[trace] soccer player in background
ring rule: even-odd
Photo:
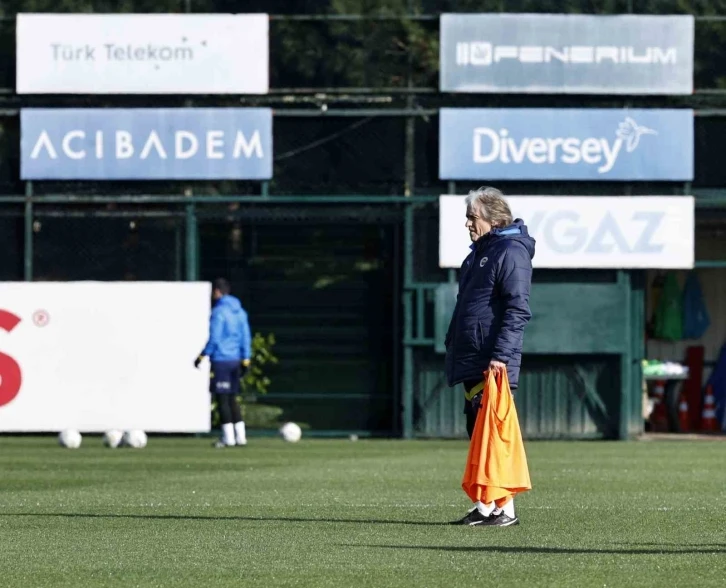
[[[446,338],[446,376],[450,387],[464,383],[467,434],[471,438],[482,397],[484,371],[506,370],[512,391],[517,388],[520,367],[524,328],[531,317],[529,303],[535,240],[529,236],[526,227],[521,219],[514,220],[509,206],[499,189],[484,187],[469,193],[466,199],[466,226],[472,243],[471,252],[464,261],[460,272],[458,297]],[[494,503],[486,504],[477,502],[463,518],[452,523],[464,525],[507,526],[519,524],[514,509],[514,504],[511,500],[498,509]]]
[[[229,281],[220,278],[213,282],[213,306],[210,319],[210,330],[208,342],[195,362],[195,367],[199,366],[204,357],[209,357],[211,361],[211,371],[210,392],[215,395],[222,425],[222,438],[215,443],[215,447],[243,446],[247,444],[245,427],[237,397],[240,390],[240,380],[248,370],[251,359],[251,334],[247,314],[238,298],[232,295]]]

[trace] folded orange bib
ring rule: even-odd
[[[496,376],[490,371],[485,372],[481,406],[478,412],[471,440],[465,469],[462,481],[462,488],[473,502],[481,501],[486,504],[493,502],[500,506],[517,494],[531,489],[531,482],[515,404],[511,392],[506,371],[502,370],[501,374]]]

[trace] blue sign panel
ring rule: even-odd
[[[21,109],[21,178],[26,180],[43,179],[106,180],[133,179],[143,180],[164,179],[211,180],[220,179],[268,179],[272,177],[272,110],[264,108],[192,108],[110,109]]]
[[[440,109],[439,177],[448,180],[559,180],[642,181],[689,181],[693,179],[694,158],[693,111],[685,109],[471,109]]]

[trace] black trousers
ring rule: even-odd
[[[240,407],[236,397],[234,394],[227,393],[215,394],[220,416],[221,424],[236,423],[242,421],[242,417]]]

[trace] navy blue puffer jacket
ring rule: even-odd
[[[446,338],[446,373],[449,387],[467,380],[480,379],[492,359],[506,363],[511,388],[517,387],[520,368],[524,328],[531,317],[529,301],[535,243],[520,218],[511,225],[500,229],[494,229],[471,246],[472,251],[465,260],[461,268],[457,301]]]

